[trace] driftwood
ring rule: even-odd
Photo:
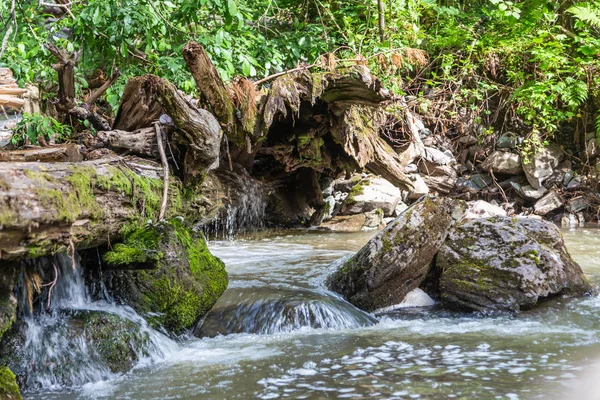
[[[141,156],[157,158],[159,155],[156,139],[155,128],[144,128],[131,132],[119,130],[98,131],[90,147],[97,148],[106,147],[118,152],[129,152],[133,154]]]
[[[80,249],[94,247],[116,241],[119,237],[121,227],[133,219],[157,219],[163,188],[160,164],[115,157],[110,159],[72,163],[0,163],[0,259],[6,260],[47,255],[76,248]],[[169,193],[174,198],[180,194],[181,188],[174,182]],[[179,202],[170,201],[171,208]]]
[[[218,166],[219,150],[222,137],[222,130],[218,122],[212,114],[205,110],[198,109],[179,92],[175,86],[166,80],[152,75],[146,75],[130,79],[126,86],[113,129],[129,131],[149,127],[164,114],[168,114],[176,129],[170,140],[173,148],[184,148],[184,154],[180,161],[183,165],[184,175],[187,182],[200,181],[207,171]]]
[[[80,150],[80,146],[73,144],[62,144],[39,148],[31,148],[22,150],[2,151],[0,153],[0,162],[78,162],[84,160]]]

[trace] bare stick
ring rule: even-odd
[[[48,297],[47,308],[49,311],[51,304],[51,298],[52,290],[56,284],[57,283],[58,273],[58,272],[55,261],[54,263],[53,261],[54,273],[54,280],[48,284],[50,287],[48,293]],[[47,285],[42,285],[45,286]]]
[[[115,68],[113,73],[109,79],[99,88],[91,94],[85,102],[86,105],[91,105],[101,96],[105,93],[108,88],[112,86],[119,77],[121,73],[118,68]]]
[[[163,168],[163,180],[164,184],[163,191],[163,198],[159,215],[159,221],[164,219],[164,217],[166,210],[168,198],[168,188],[169,170],[167,158],[164,149],[163,145],[163,141],[160,122],[155,122],[154,125],[156,131],[157,143],[160,156]]]

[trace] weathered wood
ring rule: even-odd
[[[80,150],[80,146],[73,144],[62,144],[41,148],[31,148],[22,150],[2,151],[0,153],[0,162],[78,162],[84,160]]]
[[[160,172],[162,168],[158,164],[137,159],[116,157],[109,159],[71,163],[0,163],[0,259],[14,259],[47,255],[73,248],[89,248],[109,243],[118,239],[123,225],[133,220],[151,219],[156,220],[160,207],[163,186]],[[168,215],[180,215],[182,211],[173,209],[181,203],[176,197],[181,195],[181,188],[174,177],[170,192],[171,199]]]
[[[48,43],[44,46],[58,59],[58,62],[52,66],[54,70],[56,70],[58,74],[59,89],[58,96],[58,108],[62,111],[67,111],[71,109],[75,106],[75,94],[74,71],[74,63],[63,50],[59,49],[54,43]]]
[[[201,45],[190,40],[183,48],[183,56],[190,71],[203,98],[210,106],[214,114],[221,123],[228,134],[234,131],[236,123],[234,106],[231,96],[214,65]]]
[[[166,80],[152,75],[147,75],[140,77],[132,78],[126,86],[119,111],[113,129],[133,130],[150,126],[163,114],[169,115],[172,120],[176,130],[171,139],[173,147],[183,147],[185,151],[182,162],[184,166],[184,173],[186,181],[200,181],[205,174],[207,170],[218,167],[220,145],[222,137],[222,130],[219,123],[211,113],[205,110],[199,109],[192,105],[176,87]]]
[[[98,131],[91,145],[93,148],[107,147],[118,152],[130,152],[136,155],[142,156],[157,157],[159,154],[156,140],[156,136],[154,128],[144,128],[131,132],[119,130],[102,131]]]

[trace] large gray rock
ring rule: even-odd
[[[498,151],[494,151],[491,155],[487,157],[485,161],[481,164],[481,168],[485,171],[493,170],[492,171],[497,174],[512,175],[520,175],[523,171],[521,164],[521,157],[517,154],[509,152]]]
[[[564,200],[557,191],[551,191],[544,196],[536,202],[534,206],[534,210],[535,214],[540,215],[545,215],[555,210],[560,207],[564,204]]]
[[[592,290],[578,264],[573,261],[567,251],[562,237],[557,227],[550,222],[528,218],[495,217],[482,219],[463,220],[453,227],[436,257],[436,267],[441,275],[439,283],[442,305],[451,309],[481,311],[517,311],[535,306],[540,300],[557,295],[568,297],[584,295]]]
[[[545,180],[553,174],[554,168],[557,167],[564,157],[564,153],[562,149],[556,145],[552,144],[544,148],[539,149],[535,155],[531,155],[527,158],[523,158],[522,163],[523,170],[530,184],[536,189],[541,187]]]
[[[340,212],[340,215],[351,215],[369,212],[379,209],[383,210],[384,216],[388,217],[392,215],[397,205],[401,200],[401,196],[400,189],[381,177],[370,176],[355,185],[350,192]]]
[[[439,165],[426,161],[424,161],[419,164],[419,171],[423,180],[430,189],[441,194],[449,194],[454,189],[458,176],[456,170],[450,165]]]
[[[430,265],[436,252],[443,243],[451,226],[463,215],[466,207],[465,203],[447,198],[427,198],[413,205],[371,240],[353,257],[329,278],[328,285],[330,289],[340,294],[351,303],[364,310],[371,311],[400,303],[408,293],[420,285],[430,270]]]

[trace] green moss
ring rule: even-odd
[[[383,236],[382,239],[382,248],[385,253],[389,252],[391,251],[393,247],[392,243],[387,237]]]
[[[5,367],[0,367],[0,398],[4,400],[22,400],[16,380],[15,376],[9,368]]]
[[[356,196],[358,196],[364,194],[364,186],[368,186],[370,183],[370,181],[365,179],[365,180],[360,179],[358,183],[353,186],[347,197],[345,201],[346,204],[350,205],[356,203]]]
[[[159,230],[153,227],[137,227],[134,223],[123,227],[121,233],[124,238],[123,242],[114,245],[112,249],[104,255],[104,260],[108,265],[115,266],[124,266],[134,264],[154,263],[163,258],[162,252],[158,251],[160,236]]]

